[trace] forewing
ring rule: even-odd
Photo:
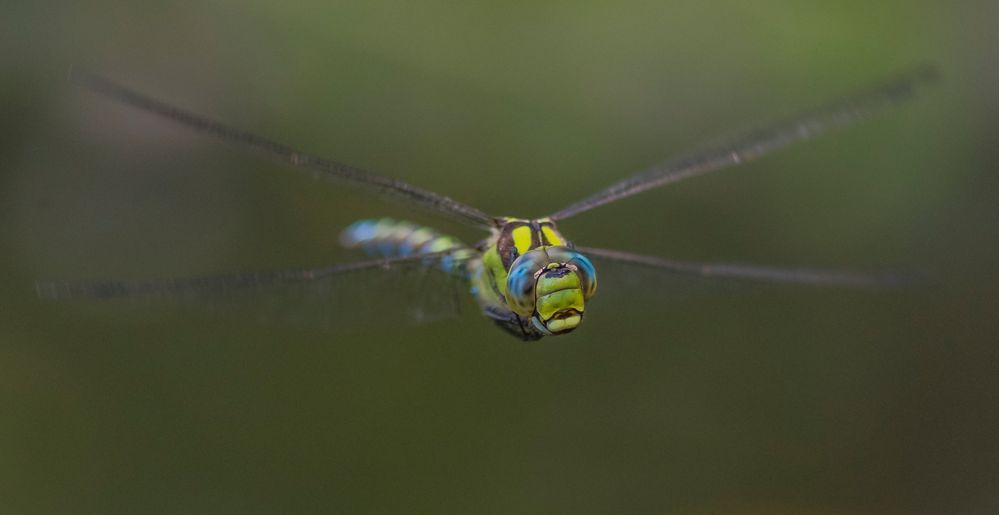
[[[480,210],[451,198],[391,177],[384,176],[330,159],[310,154],[245,130],[238,129],[145,95],[105,78],[83,70],[74,68],[69,76],[76,84],[121,103],[172,122],[193,131],[209,135],[251,149],[266,153],[298,168],[311,171],[315,176],[341,181],[392,197],[477,227],[488,228],[495,226],[495,219]]]
[[[551,215],[552,220],[563,220],[594,208],[626,198],[644,191],[717,170],[740,164],[763,156],[790,145],[812,139],[831,130],[855,124],[911,97],[917,86],[936,77],[935,69],[923,67],[912,70],[874,87],[845,96],[817,108],[787,118],[772,124],[653,167],[618,182]]]

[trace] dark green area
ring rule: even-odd
[[[998,7],[990,1],[725,2],[496,2],[486,6],[448,2],[365,2],[349,8],[326,2],[17,2],[0,7],[0,425],[0,514],[95,513],[993,513],[999,510],[999,184]],[[336,245],[338,230],[359,217],[413,218],[470,241],[481,235],[425,213],[296,174],[279,164],[185,132],[72,87],[64,80],[70,64],[85,66],[164,99],[294,145],[431,188],[496,214],[541,216],[640,168],[709,140],[798,110],[919,63],[937,63],[945,79],[906,105],[866,124],[737,168],[658,190],[578,216],[560,228],[577,242],[686,259],[918,271],[934,279],[929,287],[900,291],[728,287],[605,270],[587,321],[576,334],[531,345],[512,340],[475,314],[422,326],[403,325],[392,301],[371,308],[362,324],[330,314],[333,332],[161,305],[136,306],[41,302],[32,296],[35,278],[142,277],[319,265],[357,258]],[[390,290],[377,278],[356,287]]]

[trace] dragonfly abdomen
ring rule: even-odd
[[[440,259],[443,268],[450,269],[453,263],[464,261],[473,250],[457,239],[449,236],[443,235],[431,228],[389,218],[380,219],[365,219],[355,222],[343,230],[340,236],[340,242],[344,247],[360,249],[371,255],[383,257],[402,257],[425,254],[450,253]]]

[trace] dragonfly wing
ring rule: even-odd
[[[648,169],[610,186],[551,215],[550,218],[557,221],[566,219],[588,210],[655,188],[758,158],[790,145],[814,138],[833,129],[848,126],[871,117],[886,108],[908,99],[919,84],[935,79],[936,73],[932,68],[918,68],[872,88],[839,99],[825,105],[699,151]]]
[[[447,215],[464,223],[483,228],[495,227],[495,219],[478,209],[432,191],[409,184],[401,180],[376,174],[362,169],[304,152],[244,130],[240,130],[142,94],[93,73],[74,68],[70,76],[72,81],[94,92],[131,107],[155,115],[192,130],[269,154],[299,168],[311,171],[317,176],[338,180],[372,190],[435,212]]]
[[[898,274],[869,274],[847,271],[765,266],[744,264],[695,262],[674,260],[607,249],[576,247],[579,251],[599,261],[603,260],[625,265],[647,268],[674,274],[707,278],[730,279],[771,283],[784,283],[820,286],[847,287],[898,287],[915,283],[914,278]]]
[[[43,299],[117,300],[135,304],[162,302],[181,304],[205,311],[252,319],[256,322],[272,322],[332,330],[375,324],[398,322],[427,322],[459,316],[468,301],[467,282],[462,272],[463,264],[449,261],[451,269],[447,271],[440,266],[443,255],[435,254],[340,264],[322,268],[225,274],[144,281],[113,281],[41,282],[36,284],[37,295]]]

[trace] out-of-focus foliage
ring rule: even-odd
[[[357,2],[350,6],[332,2],[18,2],[0,6],[0,275],[0,509],[1,513],[272,513],[276,512],[585,513],[991,513],[999,509],[999,321],[999,177],[996,173],[999,126],[999,18],[995,1],[716,2]],[[336,233],[356,218],[386,215],[430,223],[473,242],[481,234],[342,187],[310,181],[277,163],[192,134],[71,87],[64,78],[70,65],[82,65],[156,96],[307,149],[429,187],[497,214],[542,216],[637,169],[714,138],[806,107],[918,63],[936,63],[944,79],[907,105],[865,124],[742,167],[651,192],[580,216],[561,228],[578,242],[679,258],[916,271],[933,278],[926,288],[881,292],[801,288],[721,288],[606,269],[586,324],[575,334],[530,345],[514,342],[475,314],[419,327],[373,323],[331,332],[194,312],[167,305],[130,306],[40,302],[32,296],[35,278],[145,277],[317,265],[357,258],[336,245]]]

